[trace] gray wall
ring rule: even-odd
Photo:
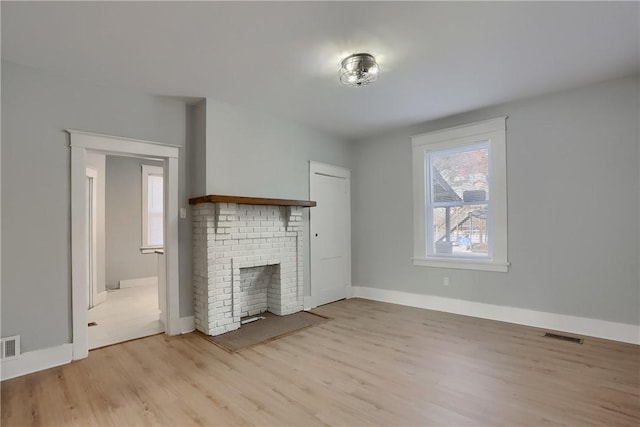
[[[106,286],[110,289],[118,289],[120,280],[141,278],[157,276],[157,254],[143,254],[140,250],[142,238],[142,183],[141,168],[142,164],[162,167],[163,163],[127,157],[107,156],[106,168]]]
[[[71,341],[70,222],[70,160],[69,137],[63,130],[68,128],[148,140],[185,146],[186,133],[186,110],[184,102],[164,97],[158,97],[67,79],[3,61],[2,66],[2,247],[1,336],[20,334],[23,352],[59,345]],[[182,316],[192,315],[191,265],[187,253],[192,243],[187,220],[181,220],[179,228],[180,250],[180,307]],[[180,203],[186,206],[185,153],[181,149]]]
[[[245,196],[268,197],[288,199],[309,199],[309,160],[350,168],[351,163],[351,148],[349,143],[298,124],[282,120],[270,115],[233,106],[207,98],[206,103],[206,193]],[[309,296],[309,234],[304,240],[305,294]],[[304,226],[309,233],[309,213],[311,209],[304,209]]]
[[[639,161],[639,81],[637,76],[480,110],[399,130],[386,135],[359,141],[354,144],[352,189],[353,285],[419,293],[633,324],[640,324],[639,243],[640,166]],[[510,273],[498,273],[419,267],[412,267],[412,182],[410,136],[416,134],[491,118],[507,114],[508,233]],[[450,277],[450,286],[443,287],[444,276]]]
[[[309,190],[308,161],[312,160],[344,167],[350,167],[350,145],[341,140],[298,124],[282,120],[267,114],[237,107],[207,98],[206,113],[206,194],[225,194],[294,199],[308,199]]]
[[[188,139],[189,148],[188,156],[189,168],[188,172],[189,192],[189,197],[203,196],[206,192],[206,107],[207,103],[206,100],[202,100],[197,103],[187,106]]]
[[[97,153],[87,153],[86,163],[87,167],[95,170],[97,177],[94,186],[96,190],[96,237],[95,235],[96,253],[97,287],[98,293],[106,291],[106,271],[105,267],[106,251],[106,243],[105,234],[106,230],[105,223],[105,203],[106,181],[106,155]]]

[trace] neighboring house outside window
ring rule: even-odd
[[[164,207],[163,199],[164,194],[163,181],[163,168],[156,166],[142,165],[142,240],[141,251],[144,253],[151,253],[158,249],[162,249],[163,245],[164,229],[163,225],[164,215],[163,211]]]
[[[414,188],[414,265],[494,271],[508,271],[507,248],[506,157],[506,117],[495,119],[424,134],[412,137]]]

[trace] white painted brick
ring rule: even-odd
[[[267,310],[277,314],[286,314],[301,310],[303,289],[302,265],[303,238],[302,207],[292,207],[288,209],[283,207],[243,205],[221,203],[195,205],[192,211],[193,253],[194,316],[198,330],[213,335],[240,328],[240,316],[258,314]],[[239,266],[248,267],[245,271],[240,270]]]

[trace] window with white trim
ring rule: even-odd
[[[506,153],[506,116],[495,119],[419,135],[412,137],[414,188],[414,265],[507,272],[508,268],[507,249]]]
[[[164,197],[163,174],[163,168],[158,166],[142,165],[142,244],[141,251],[144,253],[150,253],[163,248],[164,229],[163,225],[164,217]]]

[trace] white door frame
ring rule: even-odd
[[[345,239],[346,255],[346,297],[350,298],[352,294],[351,257],[351,195],[350,188],[351,170],[341,167],[335,166],[313,161],[309,161],[309,192],[310,198],[312,201],[316,190],[314,186],[314,175],[322,175],[345,179],[347,196],[347,215]],[[310,256],[310,286],[312,307],[317,307],[317,293],[313,284],[313,273],[312,256]],[[311,209],[310,213],[309,228],[310,252],[312,255],[315,239],[310,235],[313,228],[313,212]]]
[[[166,278],[167,290],[166,294],[167,322],[165,332],[170,335],[180,334],[179,299],[178,238],[178,160],[180,147],[140,140],[98,134],[73,130],[66,130],[70,134],[71,162],[71,230],[72,296],[72,333],[73,361],[88,357],[88,334],[86,301],[87,283],[87,267],[86,253],[87,233],[86,214],[87,204],[86,185],[87,151],[118,155],[161,158],[164,162],[165,194],[165,227],[164,246],[166,265]]]
[[[96,191],[98,175],[97,170],[90,168],[86,168],[86,181],[91,183],[90,190],[88,196],[92,199],[87,201],[87,206],[91,206],[86,217],[90,219],[90,224],[87,224],[87,231],[90,227],[91,231],[87,237],[90,247],[88,251],[89,267],[87,277],[90,277],[90,283],[88,287],[89,292],[88,299],[90,309],[98,302],[97,293],[97,198]]]

